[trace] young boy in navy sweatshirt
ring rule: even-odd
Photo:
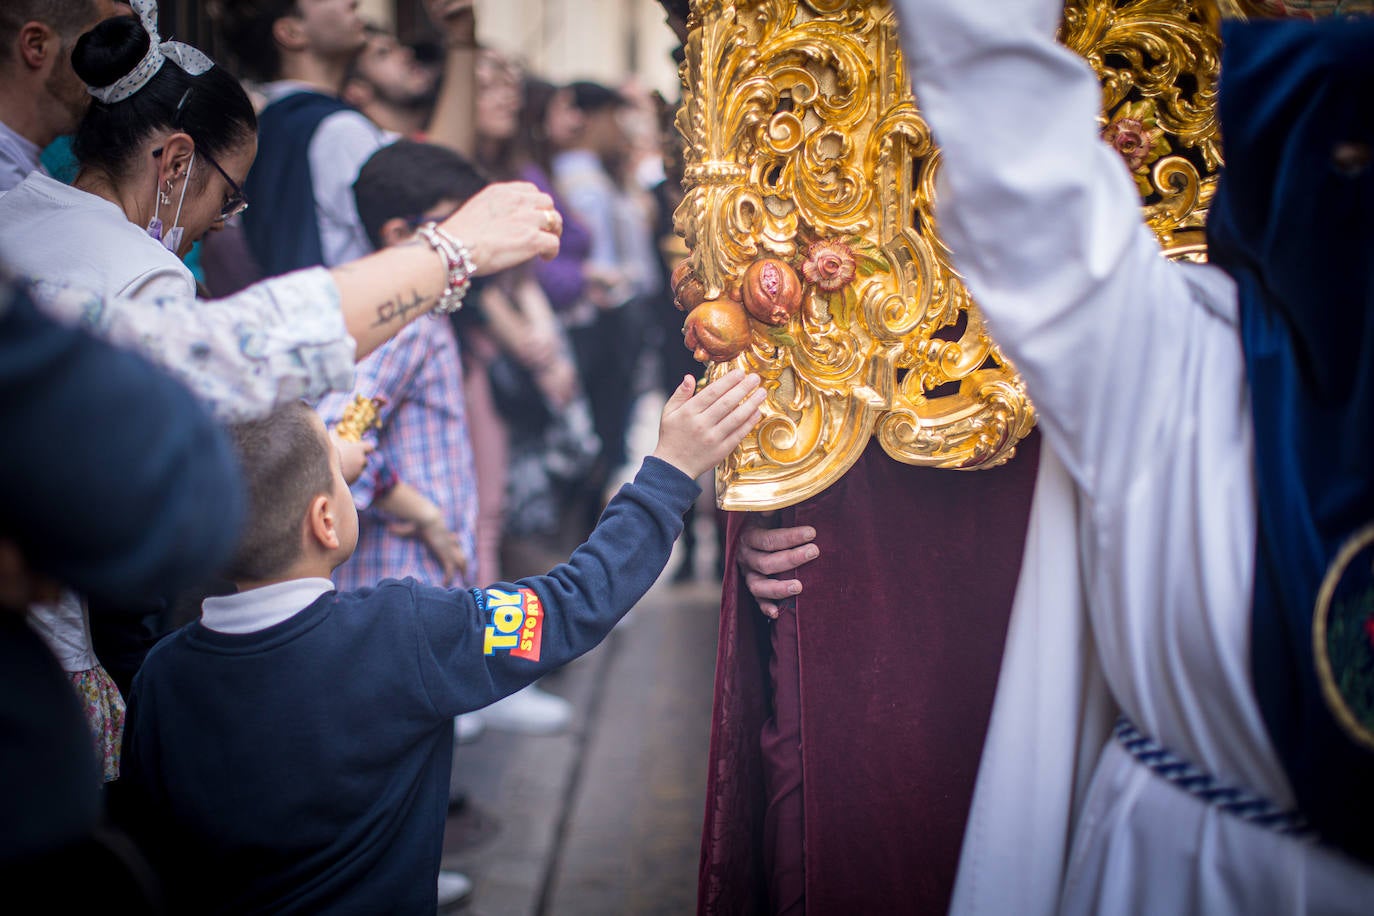
[[[319,416],[302,404],[288,405],[268,418],[233,429],[251,500],[245,534],[229,573],[238,593],[204,601],[202,618],[162,641],[148,656],[130,695],[123,773],[127,820],[166,882],[172,910],[202,913],[434,913],[448,795],[454,717],[509,694],[597,645],[659,576],[698,489],[693,480],[724,458],[757,422],[763,393],[757,377],[734,370],[697,393],[687,377],[664,408],[658,445],[634,479],[610,502],[591,537],[548,575],[464,591],[393,580],[352,592],[335,592],[328,576],[355,548],[358,516]]]

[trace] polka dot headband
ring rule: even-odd
[[[87,86],[87,92],[105,104],[117,103],[134,95],[158,73],[167,59],[171,60],[192,76],[199,76],[214,66],[213,60],[193,46],[172,40],[162,41],[157,30],[157,6],[155,0],[132,0],[132,6],[150,37],[149,50],[134,69],[110,85],[100,88]]]

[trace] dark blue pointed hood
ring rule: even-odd
[[[1252,645],[1253,676],[1267,726],[1304,813],[1328,841],[1374,863],[1374,19],[1333,19],[1320,22],[1278,21],[1227,24],[1219,105],[1226,164],[1209,217],[1210,254],[1238,283],[1242,332],[1254,420],[1259,517]]]

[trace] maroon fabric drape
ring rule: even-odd
[[[821,557],[800,571],[805,590],[796,603],[797,657],[789,689],[784,670],[778,689],[799,691],[806,911],[811,916],[946,912],[951,895],[962,837],[997,681],[1036,476],[1039,436],[1031,435],[1008,466],[988,471],[958,472],[914,468],[894,462],[874,442],[845,477],[823,493],[779,514],[781,525],[812,525]],[[744,515],[730,514],[698,899],[701,914],[765,914],[769,906],[763,853],[765,782],[759,735],[770,714],[770,624],[759,612],[738,574],[734,556]]]

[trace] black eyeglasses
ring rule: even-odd
[[[198,154],[219,172],[231,190],[231,194],[222,204],[220,212],[216,217],[216,222],[224,222],[247,209],[248,202],[242,188],[238,185],[209,153],[203,150],[196,150]],[[160,158],[164,149],[160,147],[151,152],[154,158]]]
[[[242,189],[207,151],[201,150],[196,151],[219,172],[230,188],[232,193],[222,204],[220,212],[216,218],[216,222],[224,222],[247,209],[248,201]],[[182,113],[194,88],[188,88],[181,96],[174,110],[171,120],[172,126],[180,126]],[[160,147],[152,152],[153,158],[159,158],[164,150]]]

